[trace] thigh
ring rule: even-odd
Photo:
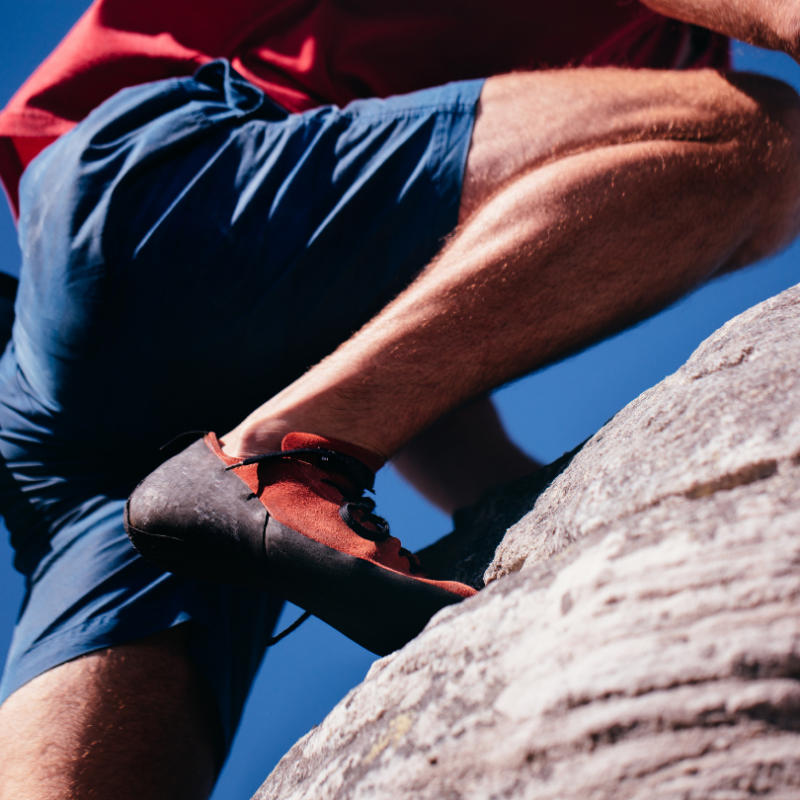
[[[751,145],[753,166],[763,160],[772,144],[796,143],[799,117],[797,96],[789,86],[764,76],[702,70],[685,72],[596,68],[511,74],[488,79],[482,92],[466,168],[460,213],[461,222],[510,181],[544,164],[590,150],[652,140],[677,140],[689,142],[717,142],[734,141]]]
[[[107,797],[120,800],[148,798],[168,800],[200,800],[210,794],[219,764],[219,737],[210,694],[189,658],[186,634],[179,628],[78,658],[48,671],[19,689],[0,708],[0,800]]]

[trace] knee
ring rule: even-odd
[[[800,159],[800,97],[792,87],[781,81],[767,76],[750,73],[730,73],[724,77],[732,90],[737,94],[748,122],[747,128],[753,136],[752,145],[761,149],[765,156],[772,155],[777,159],[776,166],[792,169]]]
[[[703,70],[694,72],[672,74],[673,88],[681,96],[681,107],[673,112],[677,122],[665,134],[667,139],[672,136],[725,145],[735,143],[765,164],[781,170],[791,170],[800,159],[800,98],[793,88],[781,81],[764,75],[734,72],[722,73],[712,70]],[[670,109],[675,97],[668,97],[667,105]]]
[[[761,258],[788,244],[800,231],[800,97],[791,86],[771,77],[749,73],[729,73],[723,77],[727,85],[727,101],[721,104],[722,124],[729,128],[729,136],[723,136],[722,140],[732,142],[736,148],[736,160],[742,169],[755,197],[763,195],[761,206],[765,213],[752,242],[751,258]]]

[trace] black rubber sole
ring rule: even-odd
[[[399,648],[418,635],[438,609],[462,601],[462,596],[386,569],[321,544],[271,518],[262,504],[239,478],[228,470],[201,440],[163,464],[136,488],[125,507],[125,529],[136,550],[144,557],[169,572],[196,579],[251,587],[276,594],[300,606],[374,653],[383,656]]]

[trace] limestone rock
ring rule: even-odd
[[[414,642],[375,664],[366,679],[285,756],[255,797],[272,799],[395,798],[446,800],[469,798],[737,800],[757,796],[800,798],[800,289],[794,288],[739,316],[704,343],[681,370],[635,400],[581,448],[539,479],[503,490],[463,517],[460,528],[437,553],[459,554],[455,569],[476,583],[492,555],[474,546],[484,526],[493,545],[502,537],[490,520],[509,528],[484,574],[487,587],[476,597],[440,612]]]

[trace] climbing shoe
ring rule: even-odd
[[[463,583],[427,579],[416,557],[390,535],[388,523],[374,513],[375,502],[368,496],[383,460],[362,448],[310,434],[292,433],[283,438],[282,450],[240,460],[224,454],[215,435],[210,433],[157,468],[137,486],[126,504],[124,526],[137,552],[167,571],[196,579],[240,585],[271,592],[305,609],[374,653],[385,656],[414,638],[437,611],[476,593]]]

